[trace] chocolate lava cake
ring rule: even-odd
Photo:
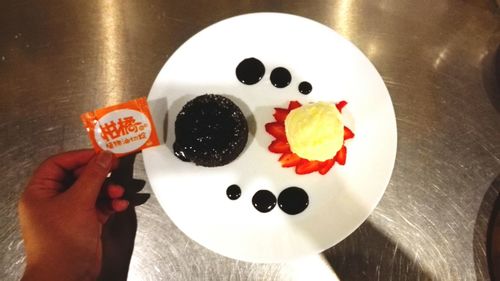
[[[176,139],[173,146],[175,155],[181,160],[189,162],[193,162],[197,165],[209,167],[223,166],[235,160],[243,150],[247,142],[248,134],[248,127],[246,119],[238,106],[229,99],[220,95],[210,94],[206,94],[197,97],[185,104],[181,111],[177,116],[175,123],[175,135]]]

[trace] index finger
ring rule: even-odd
[[[90,149],[86,149],[80,150],[71,151],[59,154],[51,157],[44,161],[37,169],[34,173],[32,178],[32,182],[41,181],[51,181],[58,182],[62,181],[66,177],[67,173],[87,164],[95,155],[94,150]]]

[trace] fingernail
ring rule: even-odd
[[[129,202],[126,200],[120,199],[116,199],[112,201],[113,209],[116,211],[121,211],[125,210],[129,206]]]
[[[108,169],[110,166],[113,158],[113,154],[111,152],[107,151],[104,151],[99,153],[96,159],[96,163],[100,166],[105,169]]]
[[[123,187],[118,185],[110,185],[108,191],[108,193],[109,197],[114,198],[119,198],[123,196],[125,191]]]

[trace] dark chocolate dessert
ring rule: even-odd
[[[183,161],[193,162],[197,165],[209,167],[222,166],[232,162],[243,150],[246,144],[248,136],[248,126],[245,117],[238,106],[229,99],[220,95],[207,94],[199,96],[188,102],[177,116],[175,123],[175,131],[176,139],[173,146],[175,155]]]

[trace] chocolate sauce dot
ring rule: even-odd
[[[270,78],[271,82],[275,87],[279,88],[283,88],[289,85],[291,81],[291,75],[289,71],[285,68],[281,67],[276,67],[271,73]]]
[[[304,81],[300,83],[298,87],[299,92],[305,95],[309,94],[312,90],[312,86],[309,82],[305,81]]]
[[[265,213],[269,212],[270,211],[275,207],[276,203],[276,198],[273,193],[267,190],[260,190],[255,193],[255,194],[252,199],[252,203],[255,208],[259,211]]]
[[[235,184],[234,184],[232,185],[231,185],[227,188],[226,193],[229,199],[234,200],[238,199],[241,195],[241,190],[239,186]]]
[[[265,72],[265,68],[262,62],[258,59],[251,57],[253,58],[248,58],[240,62],[236,69],[236,76],[240,82],[247,85],[251,85],[255,84],[261,80]]]
[[[309,199],[307,193],[302,189],[298,187],[288,187],[279,194],[278,199],[278,204],[281,209],[286,213],[292,215],[298,214],[305,210],[309,203]]]

